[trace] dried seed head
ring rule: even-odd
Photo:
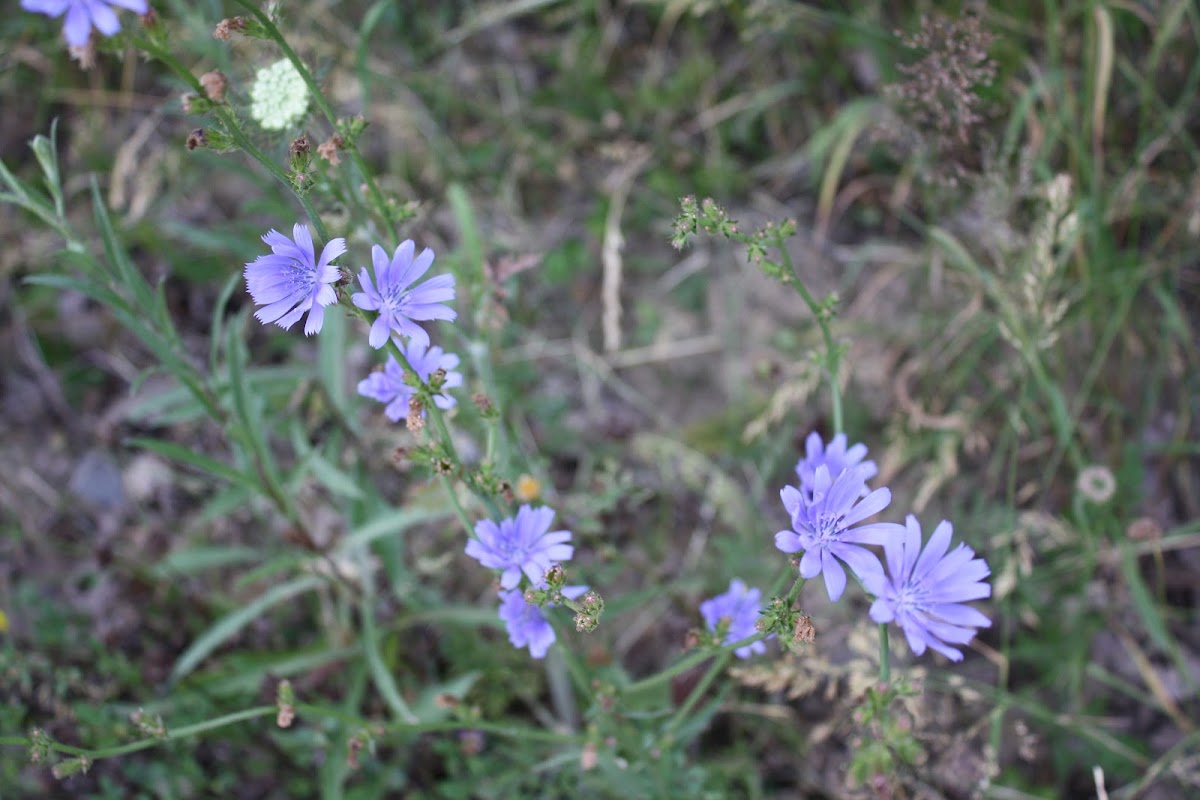
[[[1161,539],[1163,535],[1162,527],[1153,519],[1149,517],[1140,517],[1132,522],[1127,529],[1127,536],[1131,539],[1137,541],[1152,541]]]
[[[338,134],[334,134],[327,140],[318,146],[318,154],[332,166],[338,165],[341,160],[337,152],[344,148],[345,143],[342,137]]]
[[[229,41],[234,32],[240,32],[245,30],[247,23],[245,18],[237,15],[236,17],[228,18],[221,20],[216,27],[213,34],[214,38],[223,41]]]
[[[1107,467],[1100,465],[1092,465],[1085,468],[1079,473],[1076,484],[1076,489],[1087,499],[1098,504],[1106,503],[1114,496],[1116,489],[1116,481],[1114,475]]]
[[[798,644],[802,643],[807,644],[815,642],[816,630],[809,615],[801,615],[797,620],[793,635],[793,642]]]
[[[219,71],[214,70],[204,74],[198,79],[203,88],[208,99],[215,103],[220,103],[224,102],[226,89],[228,84],[226,77]]]
[[[419,434],[424,429],[425,421],[423,415],[424,411],[421,399],[414,395],[409,400],[409,408],[406,423],[409,431],[415,434]]]

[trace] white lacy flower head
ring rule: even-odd
[[[300,73],[288,59],[282,59],[258,71],[250,93],[252,102],[249,114],[266,130],[283,130],[295,126],[305,115],[308,105],[308,89]]]

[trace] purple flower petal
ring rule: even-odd
[[[120,23],[116,13],[105,3],[92,0],[90,4],[90,12],[93,26],[104,36],[111,36],[120,31]]]
[[[827,464],[819,463],[812,470],[811,491],[786,486],[781,492],[781,499],[791,518],[793,531],[780,531],[775,537],[776,547],[785,552],[805,551],[800,563],[800,575],[807,580],[825,572],[827,590],[832,601],[840,598],[846,584],[846,575],[841,564],[845,562],[860,580],[883,572],[878,558],[861,545],[881,544],[903,532],[901,526],[890,523],[876,523],[854,527],[855,523],[874,515],[888,505],[892,496],[887,488],[866,493],[861,471],[846,468],[833,477]],[[844,438],[835,437],[828,450],[844,451]],[[810,436],[808,443],[811,452],[816,452],[820,441]]]
[[[723,640],[724,644],[731,644],[742,640],[756,633],[762,597],[760,589],[747,587],[745,583],[738,579],[733,579],[727,592],[704,601],[699,605],[699,610],[704,619],[707,629],[715,632],[723,625],[727,626],[725,636]],[[740,647],[734,651],[737,656],[744,659],[755,653],[765,652],[765,644],[761,641]]]
[[[481,520],[475,527],[476,538],[467,543],[466,553],[488,568],[503,570],[502,585],[505,589],[517,588],[523,572],[532,585],[538,585],[552,565],[571,559],[574,547],[564,544],[571,539],[570,531],[548,531],[554,517],[553,509],[545,507],[533,508],[528,505],[522,505],[515,516],[503,520],[498,524],[490,520]]]
[[[91,17],[85,3],[77,0],[67,9],[63,30],[65,38],[70,45],[77,47],[82,47],[86,45],[90,37],[91,29]]]
[[[835,479],[847,470],[853,470],[864,483],[878,473],[878,469],[873,461],[864,461],[868,451],[864,444],[857,444],[847,449],[847,437],[843,434],[836,434],[827,445],[823,443],[820,435],[814,431],[807,436],[805,443],[805,457],[798,462],[795,469],[800,481],[800,489],[811,497],[815,490],[815,474],[818,467],[825,466],[831,479]],[[865,485],[859,490],[865,495],[868,490]]]
[[[269,230],[261,239],[272,248],[272,254],[260,256],[245,266],[246,286],[256,305],[264,306],[254,316],[265,324],[272,322],[288,330],[307,312],[305,335],[318,334],[323,324],[324,308],[337,302],[337,295],[331,284],[337,279],[338,271],[325,263],[344,251],[344,240],[332,240],[322,253],[322,264],[316,263],[312,239],[306,227],[298,222],[293,229],[294,241],[274,230]]]
[[[448,410],[456,406],[457,400],[444,391],[463,385],[463,376],[454,369],[461,362],[457,355],[444,353],[441,347],[426,348],[421,343],[411,340],[406,344],[398,341],[397,345],[409,364],[426,384],[438,369],[445,370],[445,379],[442,392],[434,396],[434,402],[441,409]],[[395,422],[408,415],[409,400],[415,393],[415,389],[406,382],[404,370],[393,356],[389,356],[383,372],[374,372],[358,384],[358,393],[379,402],[388,404],[384,413]]]
[[[427,248],[414,258],[415,244],[409,239],[397,247],[390,260],[382,248],[375,244],[372,249],[372,262],[376,280],[372,283],[365,268],[360,276],[360,284],[363,291],[352,296],[352,300],[358,307],[380,312],[373,326],[369,341],[373,347],[380,348],[386,340],[377,330],[384,330],[428,347],[430,341],[428,334],[416,321],[454,320],[458,314],[442,303],[455,298],[453,275],[436,276],[420,286],[411,285],[428,270],[434,259],[433,251]]]
[[[149,10],[145,0],[22,0],[21,6],[24,10],[42,14],[55,18],[65,15],[63,33],[69,45],[80,48],[86,45],[94,27],[102,36],[111,36],[120,30],[120,21],[112,6],[145,13]]]
[[[945,520],[937,526],[921,553],[921,529],[914,516],[907,517],[904,534],[888,540],[883,544],[890,574],[885,580],[871,579],[868,583],[876,598],[870,609],[871,618],[879,623],[898,622],[915,654],[922,655],[927,647],[957,661],[962,659],[962,652],[948,645],[969,643],[979,628],[990,626],[990,621],[979,611],[960,603],[989,596],[992,588],[982,580],[991,574],[985,561],[975,558],[972,550],[963,544],[948,553],[953,527]]]

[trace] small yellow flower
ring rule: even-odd
[[[8,618],[4,611],[0,609],[0,633],[4,633],[8,631],[9,627],[9,623]]]
[[[539,481],[534,477],[524,473],[516,482],[515,493],[518,500],[523,503],[527,503],[537,500],[540,496],[541,486]]]

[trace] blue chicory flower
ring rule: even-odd
[[[44,14],[54,19],[65,15],[63,33],[69,45],[79,48],[87,45],[93,27],[104,36],[111,36],[119,32],[121,25],[113,6],[144,14],[148,12],[147,0],[21,0],[21,6],[24,10]]]
[[[823,464],[816,467],[811,495],[789,485],[781,491],[781,499],[792,520],[792,530],[780,531],[775,536],[776,547],[786,553],[804,552],[799,568],[801,577],[810,579],[824,573],[827,592],[831,601],[839,599],[846,585],[846,575],[839,561],[844,562],[862,581],[869,575],[882,572],[882,567],[876,555],[860,545],[880,544],[903,532],[903,526],[893,523],[874,523],[852,528],[854,524],[879,512],[891,502],[891,492],[885,488],[865,493],[865,480],[857,470],[847,470],[832,479],[828,467]]]
[[[800,481],[800,489],[811,496],[815,479],[816,468],[822,465],[826,466],[832,478],[836,479],[845,469],[857,468],[863,481],[873,478],[879,471],[874,461],[864,459],[868,452],[866,445],[858,443],[847,449],[847,437],[842,433],[836,434],[826,446],[820,435],[815,431],[810,433],[805,442],[806,454],[797,464],[795,469]]]
[[[389,355],[384,370],[374,372],[358,384],[357,391],[361,395],[386,404],[385,415],[394,422],[408,415],[409,401],[416,390],[405,381],[405,372],[393,355]],[[437,369],[444,369],[446,373],[443,390],[463,386],[463,375],[455,370],[461,361],[457,355],[446,353],[438,346],[427,348],[416,340],[406,343],[398,342],[399,349],[423,381],[427,382]],[[445,393],[439,393],[432,398],[439,409],[447,410],[453,408],[457,402],[455,398]]]
[[[314,245],[307,226],[297,223],[293,229],[293,240],[272,229],[261,239],[272,248],[272,254],[261,256],[246,264],[245,275],[248,290],[256,304],[264,306],[254,314],[264,324],[273,322],[287,330],[307,312],[305,335],[317,334],[323,326],[324,307],[336,302],[338,296],[331,285],[340,278],[340,270],[329,262],[346,252],[346,244],[344,238],[335,238],[326,243],[318,261],[315,256]]]
[[[412,240],[405,240],[396,250],[390,260],[381,246],[373,245],[372,256],[375,278],[373,283],[367,269],[363,269],[359,277],[363,292],[355,293],[351,299],[361,309],[378,311],[379,315],[372,325],[369,334],[369,343],[375,349],[381,348],[393,332],[428,346],[430,342],[428,334],[416,321],[456,319],[457,313],[442,303],[455,297],[454,278],[451,274],[435,276],[419,286],[413,287],[413,283],[428,271],[434,260],[433,250],[426,248],[414,258],[415,245]]]
[[[739,579],[733,579],[727,592],[700,603],[699,609],[708,629],[715,632],[722,621],[726,619],[728,626],[724,644],[730,644],[756,634],[762,595],[759,589],[749,587]],[[737,648],[734,652],[740,658],[745,659],[754,654],[762,654],[766,649],[764,641],[760,640],[749,645]]]
[[[556,640],[554,629],[539,607],[526,601],[521,590],[500,591],[501,604],[499,610],[499,616],[505,623],[510,642],[516,649],[528,646],[531,656],[535,659],[544,658],[549,648]],[[561,590],[564,597],[575,599],[587,591],[588,586],[566,586]]]
[[[528,505],[521,505],[515,518],[507,518],[498,524],[489,519],[482,520],[475,525],[476,538],[467,543],[465,552],[488,568],[502,570],[500,581],[502,588],[507,590],[516,588],[523,572],[535,586],[543,582],[545,574],[553,565],[571,559],[574,547],[566,543],[571,539],[572,533],[566,530],[549,531],[555,512],[549,507],[532,508]]]
[[[871,574],[863,577],[864,585],[876,598],[869,611],[871,618],[879,624],[894,622],[900,625],[911,649],[919,657],[930,647],[956,662],[963,659],[962,653],[949,644],[967,644],[976,634],[978,628],[990,627],[991,621],[979,611],[963,603],[989,597],[992,589],[984,580],[991,573],[987,563],[964,543],[948,553],[953,527],[945,520],[936,527],[923,552],[921,528],[915,517],[909,514],[903,534],[883,542],[889,575]]]

